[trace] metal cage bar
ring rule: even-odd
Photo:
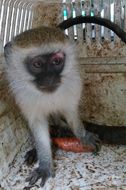
[[[27,0],[29,1],[21,0],[1,0],[0,3],[0,33],[2,42],[2,46],[3,46],[15,36],[22,32],[31,28],[33,19],[33,8],[35,4],[35,1]]]

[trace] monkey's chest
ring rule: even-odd
[[[62,95],[62,94],[59,96],[58,97],[55,93],[55,96],[51,95],[53,96],[47,96],[42,98],[39,103],[37,107],[37,110],[41,110],[39,111],[46,114],[48,114],[52,112],[54,113],[59,111],[60,110],[64,109],[66,102],[65,104],[65,99],[66,99],[65,95]]]

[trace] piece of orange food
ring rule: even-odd
[[[93,152],[94,150],[95,149],[91,146],[82,144],[78,138],[70,137],[66,137],[68,138],[52,138],[52,142],[58,147],[61,149],[66,150],[64,151],[69,151],[78,153],[85,152]]]

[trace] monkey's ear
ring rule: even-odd
[[[4,46],[4,55],[6,60],[8,60],[8,58],[12,52],[12,44],[13,43],[9,42]]]

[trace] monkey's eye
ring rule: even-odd
[[[45,64],[45,60],[41,57],[40,57],[36,56],[38,57],[33,58],[29,64],[32,72],[36,73],[36,74],[40,73],[43,69]]]
[[[42,64],[42,62],[33,62],[32,66],[36,68],[41,68]]]
[[[55,65],[61,65],[63,63],[63,59],[59,58],[54,58],[56,59],[52,60],[52,64]]]
[[[51,63],[54,67],[58,69],[59,67],[59,70],[61,66],[62,67],[64,65],[65,57],[64,53],[59,51],[59,52],[54,53],[51,58]]]

